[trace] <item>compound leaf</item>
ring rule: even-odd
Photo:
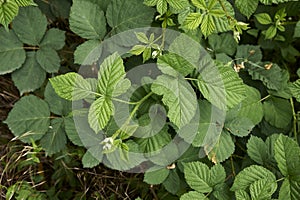
[[[35,141],[41,138],[47,131],[49,127],[50,123],[50,111],[47,103],[43,100],[33,95],[29,95],[21,98],[14,106],[14,107],[9,114],[5,122],[8,126],[14,135],[24,142],[30,143],[32,138]]]

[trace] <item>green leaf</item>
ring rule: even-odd
[[[236,191],[235,192],[235,196],[237,200],[251,200],[250,196],[249,195],[246,191],[242,190],[238,190]]]
[[[17,37],[14,33],[13,31],[7,31],[3,28],[0,28],[0,75],[12,72],[17,69],[20,68],[25,61],[26,57],[26,53],[24,49],[23,48],[23,44],[19,41]]]
[[[44,96],[50,108],[50,111],[55,114],[58,115],[63,116],[67,116],[72,110],[72,106],[71,102],[64,99],[58,96],[52,86],[50,82],[49,81],[45,89]]]
[[[98,165],[99,165],[102,160],[103,156],[102,147],[101,145],[95,145],[88,149],[86,153],[84,155],[82,159],[82,163],[84,168],[92,168]]]
[[[116,88],[118,85],[119,81],[123,80],[125,76],[125,71],[122,58],[117,54],[119,53],[115,53],[110,56],[106,58],[100,66],[100,68],[98,74],[98,90],[101,94],[106,96],[107,97],[112,97]]]
[[[49,73],[54,73],[58,71],[60,67],[60,59],[57,53],[54,49],[46,47],[42,47],[37,51],[36,56],[37,61],[43,69]]]
[[[225,124],[225,129],[231,133],[232,134],[239,137],[243,137],[248,135],[254,127],[255,126],[252,121],[248,118],[237,118],[232,120],[231,120]]]
[[[201,25],[201,30],[203,34],[205,37],[206,39],[206,37],[214,32],[216,28],[216,26],[212,16],[210,15],[205,15],[202,20]]]
[[[299,20],[296,24],[296,27],[295,28],[293,37],[295,38],[300,37],[300,22]]]
[[[279,199],[290,200],[295,200],[300,199],[300,186],[299,182],[287,179],[286,178],[281,186],[279,193]]]
[[[39,8],[35,7],[23,7],[25,8],[20,8],[19,14],[17,16],[13,21],[13,29],[16,34],[23,43],[31,45],[39,45],[46,31],[47,27],[47,20],[45,16],[42,13]]]
[[[292,108],[289,101],[285,99],[274,97],[270,97],[272,98],[269,98],[263,103],[264,115],[265,120],[273,126],[274,126],[278,128],[285,128],[291,123],[292,117]]]
[[[235,146],[230,135],[227,131],[222,131],[222,132],[219,136],[216,143],[213,147],[212,149],[206,149],[206,153],[208,154],[208,158],[214,163],[219,163],[224,161],[230,157],[230,155],[232,155],[235,149]]]
[[[223,166],[219,164],[215,165],[210,169],[210,178],[209,185],[211,186],[215,186],[224,182],[225,181],[226,175],[225,170]]]
[[[57,76],[50,79],[52,86],[57,94],[61,97],[68,100],[74,100],[74,101],[86,98],[88,96],[91,94],[91,86],[88,81],[86,81],[83,77],[76,73],[72,72],[64,75]]]
[[[135,55],[139,55],[143,53],[145,51],[146,47],[145,45],[135,45],[130,51],[131,54]]]
[[[271,39],[275,37],[277,33],[277,28],[276,27],[272,25],[272,26],[269,27],[265,33],[265,39]]]
[[[256,181],[250,185],[250,190],[251,198],[254,199],[271,199],[272,194],[276,191],[277,187],[277,183],[275,181],[271,181],[268,179],[261,179]]]
[[[91,127],[95,132],[96,133],[97,133],[105,127],[109,121],[111,116],[114,112],[114,107],[112,102],[110,99],[102,97],[101,97],[92,103],[92,104],[89,110],[88,120]]]
[[[159,75],[152,85],[151,89],[154,93],[160,95],[164,95],[162,100],[164,104],[168,107],[168,116],[171,121],[179,128],[180,128],[189,123],[194,116],[197,108],[197,100],[196,95],[193,89],[187,81],[181,76],[176,77],[172,77],[168,75]]]
[[[209,185],[210,179],[210,170],[206,164],[199,162],[190,162],[188,163],[184,163],[184,174],[186,181],[190,187],[198,192],[203,193],[208,193],[212,191],[214,189]]]
[[[247,153],[250,157],[253,160],[259,164],[262,165],[267,162],[270,156],[268,150],[268,148],[264,141],[260,138],[252,135],[251,136],[247,143]]]
[[[275,153],[275,158],[278,164],[278,167],[283,175],[290,178],[291,180],[295,176],[300,177],[299,166],[300,168],[300,148],[297,142],[287,136],[285,136],[281,134],[275,143],[274,151]]]
[[[89,40],[85,42],[77,47],[74,53],[74,59],[76,64],[89,65],[90,65],[95,62],[96,62],[99,56],[102,52],[102,49],[96,47],[100,47],[100,43],[102,43],[98,40]],[[97,52],[96,50],[97,48]]]
[[[183,24],[183,28],[184,27],[190,30],[193,30],[199,27],[199,26],[202,22],[203,18],[201,14],[202,13],[190,13],[185,19],[185,20]]]
[[[225,66],[220,66],[217,68],[204,68],[200,75],[198,76],[198,80],[197,84],[199,89],[205,98],[211,102],[214,105],[223,110],[233,107],[241,102],[245,97],[245,86],[243,83],[242,79],[240,79],[238,75],[231,67]]]
[[[237,48],[235,59],[240,60],[242,57],[245,61],[246,60],[256,63],[256,62],[260,62],[262,59],[262,54],[261,50],[259,46],[251,45],[239,45]]]
[[[267,13],[260,13],[255,15],[254,15],[257,20],[260,24],[267,25],[272,23],[272,20],[269,14]]]
[[[142,4],[140,0],[112,0],[111,4],[108,6],[106,15],[107,21],[109,25],[112,29],[112,33],[118,33],[131,29],[150,26],[151,23],[154,15],[155,10]]]
[[[176,195],[178,191],[182,188],[182,182],[184,182],[185,181],[181,179],[178,174],[177,170],[169,170],[169,174],[168,176],[163,183],[164,188],[169,192],[172,194]]]
[[[27,143],[31,143],[31,138],[35,141],[41,138],[47,131],[49,127],[50,123],[50,111],[48,106],[46,102],[33,95],[29,95],[21,98],[14,106],[10,112],[5,122],[9,128],[16,137],[22,141]]]
[[[149,170],[151,171],[146,171],[144,175],[144,179],[143,181],[149,184],[153,185],[160,184],[167,178],[169,174],[169,170],[166,168],[165,168],[154,170],[150,168]]]
[[[257,0],[236,0],[235,2],[235,6],[239,9],[241,13],[247,17],[249,19],[252,14],[256,11],[258,4],[259,1]]]
[[[289,84],[289,88],[293,96],[293,98],[294,96],[299,103],[300,101],[300,79],[299,79],[294,82]]]
[[[233,35],[228,33],[224,33],[219,35],[217,34],[213,34],[208,37],[208,42],[215,54],[222,53],[226,53],[226,54],[231,56],[235,54],[237,47],[237,43],[232,36]]]
[[[193,200],[191,199],[197,200],[195,199],[200,200],[210,200],[203,194],[195,191],[191,191],[187,193],[186,193],[180,197],[180,200]]]
[[[8,26],[17,14],[18,14],[19,8],[18,4],[14,1],[7,1],[3,2],[3,0],[0,5],[0,24],[2,24],[8,31]]]
[[[79,0],[74,0],[71,8],[70,15],[70,27],[73,32],[82,37],[88,39],[101,39],[105,36],[106,32],[106,22],[105,18],[104,13],[101,9],[98,4],[87,1]]]
[[[272,183],[276,181],[276,178],[274,174],[265,168],[261,166],[253,165],[249,166],[251,167],[247,167],[242,170],[235,178],[233,185],[231,188],[232,191],[245,190],[249,187],[250,187],[250,185],[259,180],[266,179],[271,183]]]
[[[20,92],[21,95],[27,92],[31,92],[41,87],[43,84],[46,78],[46,73],[41,66],[37,63],[36,58],[36,53],[34,52],[27,52],[25,63],[23,64],[22,68],[18,69],[12,73],[12,78],[15,84]]]
[[[206,1],[204,0],[191,0],[192,4],[196,6],[198,8],[204,10],[207,8]]]
[[[24,6],[22,7],[26,6],[35,5],[36,7],[37,3],[36,5],[33,0],[15,0],[15,2],[16,2],[18,6]]]
[[[64,121],[62,118],[58,118],[51,120],[51,126],[50,126],[48,131],[43,137],[40,142],[41,145],[44,150],[45,150],[46,154],[46,155],[50,156],[54,154],[55,153],[57,153],[63,149],[64,149],[67,142],[67,139],[64,131],[62,126]]]
[[[40,47],[47,47],[51,48],[55,50],[58,50],[62,48],[65,44],[65,32],[55,28],[51,28],[53,29],[48,30],[44,36],[40,44]]]

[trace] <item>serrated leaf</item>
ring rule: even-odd
[[[93,146],[87,150],[82,159],[82,163],[84,168],[92,168],[98,165],[99,165],[102,160],[103,156],[102,147],[101,145],[96,145],[94,146]]]
[[[0,7],[0,24],[2,24],[7,30],[8,28],[8,26],[17,14],[18,14],[19,8],[18,4],[14,1],[4,1],[6,2],[1,2]]]
[[[26,53],[24,49],[23,48],[23,44],[19,41],[17,37],[14,33],[13,31],[7,31],[3,28],[0,27],[0,75],[12,72],[17,69],[20,68],[25,61],[26,57]]]
[[[239,190],[235,191],[235,196],[237,200],[251,200],[250,196],[246,191],[242,190]]]
[[[57,153],[63,149],[64,149],[67,142],[67,139],[64,131],[62,126],[64,121],[62,118],[57,118],[52,120],[51,121],[51,126],[50,126],[48,131],[43,137],[40,142],[40,143],[42,147],[45,151],[47,156],[50,156],[54,154],[55,153]]]
[[[229,133],[225,131],[221,131],[223,132],[220,134],[218,139],[216,139],[217,141],[213,147],[213,148],[210,147],[206,149],[205,148],[206,154],[208,154],[208,158],[214,163],[219,163],[224,161],[230,157],[230,155],[232,155],[235,149],[235,146]]]
[[[206,39],[206,37],[214,32],[216,28],[215,21],[214,21],[212,16],[210,15],[205,15],[202,20],[201,25],[201,30],[203,34],[205,37]]]
[[[112,29],[112,33],[118,33],[131,29],[150,26],[155,10],[142,4],[140,0],[112,0],[107,9],[106,15],[107,21],[109,25]]]
[[[134,55],[138,55],[142,54],[145,50],[146,46],[144,45],[135,45],[130,51],[130,53]]]
[[[13,29],[16,34],[20,40],[24,43],[31,45],[39,45],[46,31],[47,27],[47,20],[46,18],[42,13],[39,8],[35,7],[22,7],[24,8],[20,8],[19,14],[17,16],[13,21]]]
[[[213,34],[208,37],[208,42],[215,54],[222,53],[226,53],[226,54],[231,56],[235,53],[237,48],[237,44],[231,34],[227,33],[224,33],[219,35],[217,34]]]
[[[225,170],[223,166],[219,164],[218,164],[211,167],[210,172],[210,178],[209,185],[211,186],[215,186],[224,182],[226,177],[226,175]]]
[[[104,13],[101,9],[98,4],[92,2],[80,0],[75,0],[71,8],[70,15],[70,27],[73,32],[84,38],[89,39],[94,39],[96,40],[101,39],[105,36],[106,32],[106,22],[105,18]]]
[[[252,121],[248,118],[244,118],[244,117],[242,118],[238,118],[231,120],[225,124],[225,129],[231,133],[232,134],[239,137],[244,137],[248,135],[254,127],[255,126]]]
[[[241,13],[247,17],[249,19],[252,14],[256,11],[258,4],[259,1],[257,0],[236,0],[235,2],[235,6],[239,9]]]
[[[36,5],[33,0],[15,0],[15,2],[16,2],[18,6],[24,6],[22,7],[26,6],[35,5],[36,7],[37,3]]]
[[[268,152],[268,148],[264,141],[261,138],[254,136],[251,135],[251,136],[247,143],[247,153],[250,157],[253,160],[259,164],[263,165],[268,160],[270,156]]]
[[[169,170],[169,174],[168,176],[162,184],[166,190],[172,194],[176,195],[177,193],[180,189],[183,181],[179,176],[177,170]]]
[[[277,33],[277,28],[276,27],[272,25],[272,26],[269,27],[265,33],[265,39],[271,39],[275,37]]]
[[[18,69],[12,73],[12,79],[20,92],[21,95],[27,92],[31,92],[41,87],[43,84],[46,78],[46,73],[42,67],[37,63],[36,58],[36,53],[34,52],[27,52],[25,62],[20,69]]]
[[[65,44],[65,32],[61,30],[55,28],[51,28],[53,29],[48,30],[44,36],[40,44],[40,47],[47,47],[51,48],[55,50],[58,50],[62,48]]]
[[[50,79],[52,86],[57,94],[61,97],[68,100],[78,100],[83,99],[90,95],[91,93],[91,86],[88,81],[87,81],[80,75],[76,73],[72,72],[64,75],[57,76]]]
[[[296,24],[293,37],[295,38],[300,37],[300,22],[299,20]]]
[[[14,106],[10,112],[5,122],[14,135],[23,142],[30,143],[32,138],[35,141],[41,138],[47,131],[49,127],[50,123],[50,111],[48,106],[46,102],[33,95],[29,95],[21,98]]]
[[[89,65],[97,61],[102,52],[102,48],[98,48],[101,42],[98,40],[89,40],[85,42],[77,47],[74,53],[74,57],[75,61],[76,64]]]
[[[57,115],[66,116],[72,111],[72,106],[71,102],[64,99],[58,96],[50,83],[49,81],[46,87],[44,94],[45,100],[48,104],[51,112]]]
[[[165,168],[154,170],[152,172],[151,167],[150,169],[151,171],[147,171],[145,172],[143,181],[149,184],[153,185],[160,184],[167,178],[169,174],[169,170],[166,168]]]
[[[185,20],[183,24],[183,28],[184,27],[190,30],[193,30],[199,27],[199,26],[202,22],[203,18],[201,14],[202,13],[190,13],[185,19]]]
[[[210,200],[202,193],[201,193],[194,191],[190,191],[190,192],[183,194],[180,198],[180,200],[189,200],[193,199],[197,200],[195,199],[200,200]]]
[[[254,199],[271,199],[272,194],[276,191],[277,187],[277,183],[275,181],[271,181],[268,179],[261,179],[256,181],[250,185],[250,190],[251,198]]]
[[[64,125],[65,131],[67,135],[69,140],[74,144],[78,146],[84,146],[79,135],[77,131],[77,129],[74,122],[73,117],[68,117],[64,118]]]
[[[188,163],[184,163],[184,174],[186,181],[190,187],[198,192],[203,193],[208,193],[212,191],[214,189],[209,185],[210,179],[210,170],[206,164],[199,162],[190,162]]]
[[[295,200],[300,199],[300,186],[299,182],[287,179],[285,179],[282,184],[279,193],[279,199],[290,200]]]
[[[169,108],[168,115],[169,119],[179,128],[180,128],[189,123],[194,116],[197,109],[197,99],[195,93],[193,89],[189,84],[182,76],[174,77],[167,75],[159,75],[152,85],[151,89],[154,93],[160,95],[164,95],[162,100],[165,105]]]
[[[261,50],[259,46],[251,45],[239,45],[237,48],[235,59],[240,60],[242,57],[245,61],[246,60],[256,63],[256,62],[260,62],[262,58],[262,54]]]
[[[300,79],[298,79],[298,80],[294,82],[289,84],[289,88],[293,96],[293,98],[294,96],[299,103],[300,101]]]
[[[272,20],[269,14],[267,13],[258,13],[260,14],[256,14],[255,17],[260,24],[267,25],[272,23]]]
[[[280,98],[274,97],[270,97],[272,98],[268,98],[263,104],[264,114],[264,119],[273,126],[274,126],[278,128],[285,128],[291,123],[292,117],[292,108],[288,100]]]
[[[60,59],[57,53],[54,49],[46,47],[42,47],[37,51],[36,56],[37,61],[44,70],[49,73],[54,73],[58,71],[60,67]]]
[[[275,143],[274,151],[275,155],[274,155],[276,160],[278,164],[278,167],[283,175],[290,178],[292,180],[294,176],[300,177],[299,166],[300,168],[300,148],[296,141],[295,141],[287,136],[285,136],[281,134]]]
[[[220,66],[217,68],[205,68],[198,77],[197,85],[204,97],[208,100],[214,105],[223,110],[233,107],[241,102],[245,97],[245,86],[242,81],[237,74],[232,68],[224,66]]]
[[[111,116],[114,112],[114,107],[112,102],[110,99],[103,97],[101,97],[92,103],[92,104],[89,110],[88,120],[91,127],[95,132],[96,133],[97,133],[105,127],[109,121]]]
[[[231,188],[232,191],[245,190],[252,184],[256,181],[263,179],[267,179],[271,182],[275,182],[276,180],[276,178],[274,174],[265,168],[261,166],[256,165],[252,165],[249,167],[247,167],[242,170],[235,178],[233,185]]]

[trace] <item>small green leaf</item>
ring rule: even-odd
[[[22,7],[24,8],[20,8],[19,14],[17,16],[13,21],[13,29],[16,34],[22,42],[31,45],[39,45],[46,31],[47,27],[47,20],[45,16],[42,13],[39,8],[35,7]]]
[[[102,147],[101,145],[95,145],[88,149],[86,153],[84,155],[82,159],[82,163],[84,168],[92,168],[98,165],[99,165],[102,160],[103,156]]]
[[[247,147],[247,153],[250,157],[253,160],[259,164],[262,165],[268,160],[270,156],[268,152],[268,148],[264,141],[261,138],[254,136],[251,135],[250,139],[248,140]]]
[[[98,40],[89,40],[85,42],[77,47],[74,53],[74,57],[75,61],[73,61],[77,64],[87,65],[91,65],[92,63],[96,62],[99,57],[100,54],[101,56],[102,50],[102,49],[96,47],[100,47],[100,43],[102,43]]]
[[[26,53],[24,49],[23,50],[23,45],[16,36],[13,31],[6,31],[4,28],[0,27],[0,75],[9,73],[14,71],[15,70],[20,68],[25,61],[26,57]]]
[[[62,126],[64,121],[63,120],[62,118],[56,118],[51,121],[51,126],[50,126],[48,131],[43,137],[40,142],[41,145],[44,150],[45,150],[46,154],[46,155],[50,156],[60,151],[65,148],[66,142],[67,144],[67,139],[64,131]]]
[[[235,2],[235,6],[239,9],[241,13],[247,17],[249,19],[252,14],[256,11],[259,1],[257,0],[236,0]]]
[[[275,37],[277,33],[277,28],[274,26],[270,26],[267,30],[265,34],[265,39],[271,39]]]
[[[146,47],[142,55],[143,57],[143,62],[145,62],[151,58],[151,47]]]
[[[190,13],[185,19],[184,24],[183,22],[183,27],[187,28],[188,29],[193,30],[199,27],[199,26],[202,22],[203,18],[201,14],[202,13]]]
[[[44,36],[40,44],[40,47],[47,47],[51,48],[55,50],[58,50],[62,48],[65,44],[65,32],[55,28],[51,28],[53,29],[48,30]]]
[[[70,27],[73,32],[84,38],[89,39],[93,39],[97,40],[101,39],[105,36],[106,32],[106,22],[105,18],[104,13],[99,6],[99,5],[93,2],[80,0],[75,0],[71,8],[70,15]]]
[[[193,200],[191,199],[196,200],[196,199],[199,200],[210,200],[202,193],[200,193],[195,191],[191,191],[187,193],[186,193],[180,197],[180,200]]]
[[[25,64],[24,62],[23,67],[17,70],[12,73],[12,78],[15,84],[20,92],[21,95],[25,93],[26,92],[31,92],[41,87],[43,84],[46,78],[46,73],[42,67],[37,63],[36,58],[36,53],[34,52],[27,52]]]
[[[52,86],[57,94],[61,97],[68,100],[78,100],[83,99],[90,95],[91,93],[91,86],[88,81],[86,81],[83,77],[76,73],[71,72],[64,75],[57,76],[50,79]]]
[[[210,170],[206,164],[199,162],[190,162],[188,163],[184,163],[184,174],[186,181],[190,187],[198,192],[203,193],[208,193],[212,191],[214,189],[209,185],[210,181]]]
[[[248,135],[254,127],[255,126],[252,121],[248,118],[244,118],[244,117],[242,118],[238,118],[231,120],[225,124],[225,129],[231,133],[232,134],[239,137],[244,137]]]
[[[49,73],[54,73],[58,71],[60,67],[60,59],[57,53],[54,49],[47,47],[42,47],[37,51],[36,56],[37,61],[44,70]]]
[[[294,82],[289,84],[289,88],[293,96],[293,98],[294,96],[299,103],[300,101],[300,79],[299,79]]]
[[[154,170],[150,168],[151,171],[146,171],[146,173],[144,175],[144,182],[145,182],[152,185],[160,184],[167,178],[169,174],[169,170],[166,168],[165,168]]]
[[[203,34],[205,37],[205,38],[209,35],[213,33],[215,31],[216,27],[215,21],[214,21],[212,16],[210,15],[205,15],[203,18],[202,22],[201,23],[201,30]]]
[[[261,13],[254,15],[256,19],[257,19],[260,24],[267,25],[272,23],[272,20],[269,14],[265,13]]]
[[[129,52],[134,55],[139,55],[143,53],[145,51],[146,47],[145,45],[135,45]]]
[[[48,106],[46,102],[33,95],[29,95],[21,98],[14,106],[14,107],[10,112],[5,122],[8,126],[14,135],[18,137],[22,141],[27,143],[31,143],[31,138],[35,141],[41,138],[47,131],[49,127],[50,123],[50,111]]]
[[[261,179],[256,181],[250,185],[250,190],[251,198],[254,199],[271,199],[272,194],[276,191],[277,187],[277,183],[274,181],[270,181],[270,180],[266,178],[267,179]]]

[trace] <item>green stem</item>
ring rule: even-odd
[[[283,177],[277,180],[275,181],[278,182],[279,182],[285,179],[285,177]]]
[[[293,116],[293,128],[294,136],[297,143],[298,138],[297,133],[297,115],[295,111],[294,103],[292,98],[290,98],[290,103],[292,108]]]
[[[166,28],[163,28],[162,35],[162,39],[161,48],[163,51],[164,47],[165,39]]]
[[[272,96],[270,95],[268,95],[266,96],[259,101],[260,102],[261,102],[269,98],[270,97]]]

